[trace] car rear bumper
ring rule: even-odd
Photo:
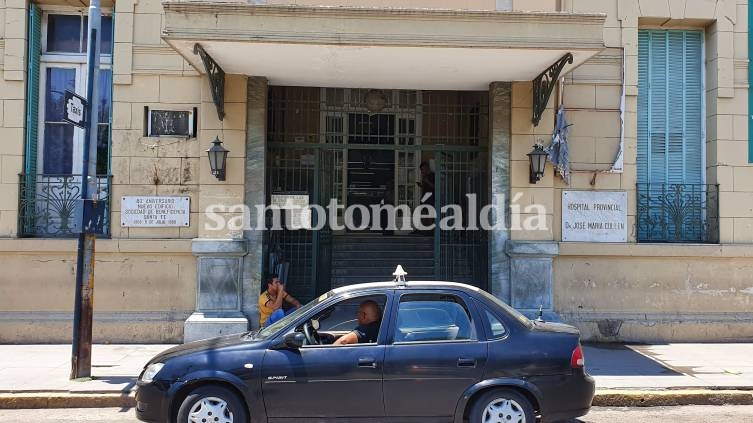
[[[136,392],[136,417],[140,420],[146,422],[155,423],[160,422],[160,423],[168,421],[168,407],[169,401],[167,391],[167,384],[162,384],[158,382],[148,383],[138,382],[138,388]]]
[[[573,375],[565,376],[555,376],[533,377],[529,381],[538,387],[542,395],[541,414],[541,422],[545,423],[571,419],[585,415],[589,412],[595,392],[595,382],[593,378],[582,371],[576,371]]]

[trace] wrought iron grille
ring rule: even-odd
[[[695,184],[637,184],[637,238],[639,242],[674,242],[719,243],[719,190],[718,185]]]
[[[19,214],[18,233],[19,237],[60,238],[70,238],[78,236],[80,232],[82,207],[81,194],[81,175],[47,175],[37,174],[31,175],[21,174],[19,186]],[[110,232],[110,209],[111,175],[99,175],[98,180],[98,205],[95,218],[98,232],[109,238]]]
[[[327,205],[334,198],[340,205],[385,203],[397,206],[406,204],[411,211],[421,204],[419,165],[423,162],[432,162],[437,185],[435,198],[438,206],[456,202],[463,207],[468,193],[478,194],[480,208],[487,204],[488,146],[488,92],[385,90],[275,86],[269,88],[268,105],[266,176],[268,205],[273,194],[307,193],[311,204]],[[328,272],[333,272],[331,249],[334,237],[343,235],[329,230],[267,231],[265,247],[270,260],[265,270],[268,274],[287,267],[288,288],[297,298],[309,299],[331,288]],[[486,288],[488,271],[486,234],[481,231],[470,231],[466,234],[443,234],[435,237],[433,251],[435,258],[435,277],[469,282]],[[343,212],[340,208],[337,218],[342,225]],[[274,265],[280,258],[286,266]]]

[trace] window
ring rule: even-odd
[[[638,84],[637,205],[637,236],[639,241],[709,242],[714,224],[708,212],[715,210],[715,186],[705,186],[704,129],[705,117],[703,71],[703,32],[684,30],[639,30]]]
[[[44,10],[32,2],[29,6],[28,26],[27,63],[25,158],[24,172],[21,176],[21,194],[19,198],[19,224],[18,233],[20,237],[76,237],[80,229],[80,191],[83,156],[84,130],[63,121],[65,91],[70,90],[86,98],[87,53],[86,28],[88,21],[83,10],[46,5]],[[97,151],[96,164],[97,174],[106,175],[109,171],[112,74],[111,76],[112,18],[103,15],[101,36],[102,52],[98,86],[99,95],[95,100],[99,106],[96,134]],[[104,207],[99,207],[95,219],[95,232],[109,236],[109,176],[97,178],[97,195]]]
[[[486,327],[491,339],[495,339],[500,338],[508,334],[504,325],[495,314],[488,310],[484,309]]]
[[[475,333],[469,311],[465,304],[458,296],[443,294],[410,294],[402,296],[398,310],[394,342],[460,341],[475,339]]]
[[[81,14],[63,14],[51,13],[46,15],[47,20],[46,31],[46,43],[45,52],[56,53],[64,53],[85,54],[87,50],[88,34],[87,36],[88,24],[88,17]],[[109,16],[101,16],[101,40],[100,53],[104,55],[111,55],[112,51],[112,18]]]
[[[373,296],[353,298],[339,302],[329,307],[319,314],[316,318],[319,322],[319,331],[336,332],[349,332],[359,325],[358,320],[359,305],[365,301],[374,301],[378,306],[381,313],[385,312],[386,296],[382,295]]]
[[[299,332],[304,332],[304,326],[315,322],[314,327],[319,338],[318,345],[313,345],[313,347],[331,346],[338,338],[352,332],[358,328],[359,338],[358,345],[371,344],[376,343],[382,327],[382,321],[387,300],[387,296],[383,294],[377,294],[346,299],[329,306],[295,329]],[[360,306],[367,302],[374,302],[378,316],[376,321],[369,320],[369,312]]]
[[[68,175],[81,173],[83,147],[85,131],[63,121],[64,106],[63,102],[65,90],[70,90],[86,97],[87,59],[87,33],[88,17],[80,13],[49,12],[44,14],[42,20],[43,42],[40,61],[39,119],[40,123],[38,141],[41,145],[37,150],[39,167],[38,172],[47,175]],[[108,174],[109,161],[111,98],[112,77],[110,68],[112,45],[112,17],[102,15],[101,32],[101,63],[99,77],[99,104],[97,140],[97,174]]]

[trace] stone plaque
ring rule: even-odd
[[[190,216],[190,197],[130,196],[123,196],[121,203],[121,227],[185,227],[189,226]]]
[[[627,193],[611,191],[564,191],[562,195],[562,241],[599,242],[627,242]]]

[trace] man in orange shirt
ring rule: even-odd
[[[299,301],[287,293],[277,274],[272,274],[267,283],[267,289],[260,294],[258,304],[260,315],[260,326],[263,327],[276,321],[285,316],[285,312],[282,304],[287,303],[294,307],[290,310],[294,310],[301,306]]]

